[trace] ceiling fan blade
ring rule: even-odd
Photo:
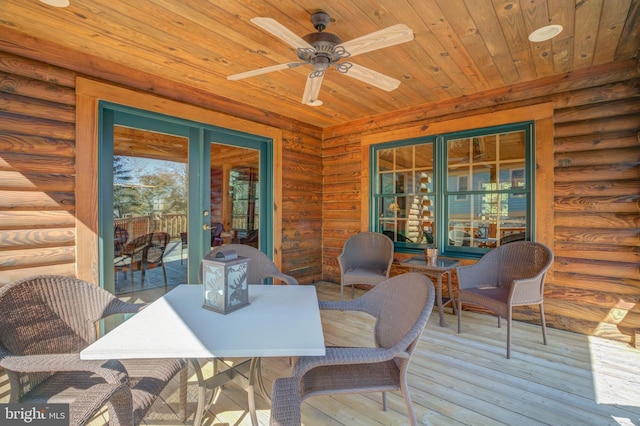
[[[310,48],[316,50],[309,43],[272,18],[264,17],[256,17],[251,19],[251,22],[284,41],[295,48],[299,49],[302,48]]]
[[[293,62],[291,63],[285,63],[267,67],[265,67],[232,75],[227,77],[228,80],[237,80],[259,75],[275,71],[292,68],[302,65],[305,63],[297,62]]]
[[[322,101],[318,100],[318,95],[323,81],[324,73],[319,73],[316,71],[312,71],[307,80],[305,88],[302,99],[302,103],[313,106],[317,106],[322,105]]]
[[[414,35],[412,30],[404,24],[397,24],[378,31],[359,37],[336,46],[336,49],[341,47],[348,52],[350,57],[383,48],[410,41],[414,39]]]
[[[349,63],[351,66],[344,73],[349,76],[356,79],[386,91],[391,91],[396,89],[400,85],[400,81],[398,80],[357,64]]]

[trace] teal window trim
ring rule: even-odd
[[[494,191],[482,191],[477,188],[473,188],[471,179],[468,180],[470,186],[461,195],[473,196],[490,192],[500,194],[522,195],[526,206],[526,214],[525,223],[527,240],[533,240],[535,236],[535,134],[533,121],[518,123],[466,130],[462,131],[377,144],[370,147],[370,162],[369,166],[371,171],[369,193],[371,202],[369,206],[370,230],[376,232],[381,232],[379,217],[379,197],[384,194],[377,194],[378,176],[378,150],[403,147],[432,142],[434,147],[433,182],[436,201],[434,211],[435,218],[434,223],[436,230],[433,244],[440,249],[441,254],[448,256],[478,258],[485,254],[491,248],[475,247],[466,247],[449,245],[448,224],[449,206],[447,201],[449,196],[457,194],[447,186],[448,169],[447,144],[449,140],[521,131],[525,133],[525,152],[524,167],[525,189],[498,189]],[[415,244],[394,241],[396,251],[410,253],[422,253],[427,243]]]

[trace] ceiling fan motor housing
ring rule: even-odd
[[[298,49],[298,57],[305,62],[315,64],[315,59],[322,57],[327,58],[330,63],[336,62],[344,56],[343,54],[336,54],[334,47],[337,45],[342,43],[342,40],[334,34],[325,32],[318,32],[316,33],[311,33],[304,36],[303,39],[313,46],[315,50],[305,49]]]

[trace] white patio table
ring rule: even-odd
[[[81,359],[103,360],[107,359],[181,358],[190,360],[195,369],[199,384],[198,405],[194,420],[194,425],[199,425],[206,409],[206,388],[212,389],[212,398],[216,388],[228,380],[244,377],[248,370],[248,400],[252,424],[257,425],[254,395],[254,384],[258,385],[261,392],[267,398],[261,378],[260,357],[277,357],[325,355],[325,346],[315,286],[249,285],[249,305],[225,315],[203,308],[202,285],[184,285],[178,286],[83,350],[80,355]],[[226,358],[224,357],[250,357],[251,361],[221,372],[204,381],[198,359]]]

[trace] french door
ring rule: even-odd
[[[270,254],[272,248],[273,162],[272,144],[268,138],[248,134],[105,102],[100,102],[98,223],[100,231],[99,270],[101,286],[116,295],[149,288],[197,282],[197,271],[202,257],[214,246],[229,242],[251,244]],[[167,233],[167,245],[160,247],[158,241]],[[155,247],[155,258],[151,258],[149,247]]]

